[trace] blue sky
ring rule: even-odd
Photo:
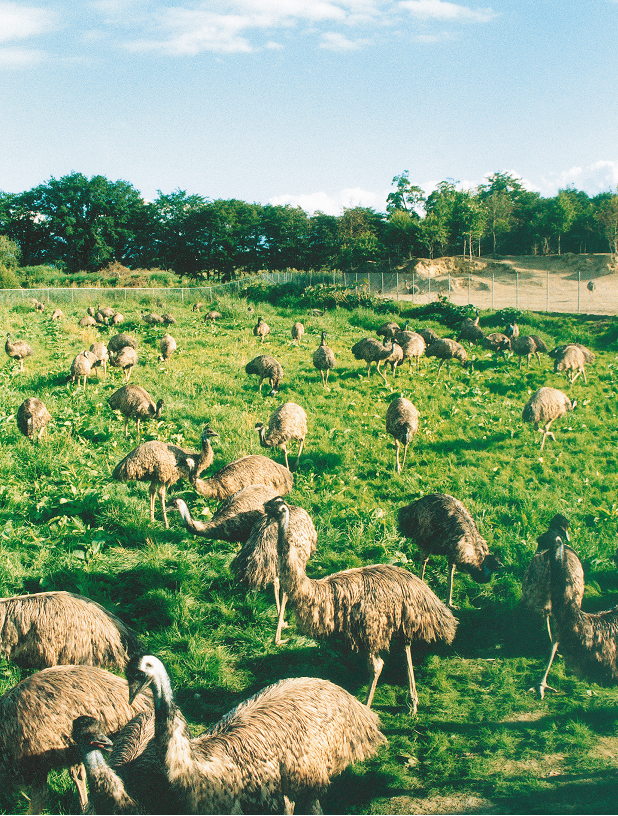
[[[447,177],[473,188],[489,173],[507,171],[521,177],[528,187],[548,196],[570,183],[592,195],[618,186],[618,0],[509,0],[479,5],[432,0],[103,0],[36,0],[0,2],[0,191],[19,192],[74,171],[129,181],[149,200],[179,188],[211,198],[236,198],[263,203],[288,203],[338,214],[343,206],[370,206],[382,211],[394,176],[408,169],[411,181],[428,191]]]

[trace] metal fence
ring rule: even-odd
[[[291,270],[283,272],[264,273],[223,284],[182,287],[142,287],[110,288],[82,287],[22,289],[0,289],[0,304],[7,305],[20,300],[27,302],[35,298],[47,304],[61,305],[71,303],[88,306],[100,300],[121,310],[124,302],[138,303],[147,308],[169,304],[202,302],[206,305],[223,295],[235,295],[249,283],[263,281],[276,284],[295,283],[300,288],[323,283],[362,289],[373,295],[416,304],[424,304],[436,299],[438,295],[445,295],[456,305],[471,304],[482,309],[501,309],[511,307],[525,311],[606,314],[618,314],[618,274],[600,278],[593,286],[578,273],[569,279],[552,277],[548,271],[544,278],[514,271],[507,279],[502,275],[448,274],[440,277],[392,272],[302,272]]]

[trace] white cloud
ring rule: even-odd
[[[538,187],[543,196],[550,197],[556,195],[559,189],[565,188],[571,184],[578,190],[583,190],[592,196],[602,192],[606,192],[611,189],[615,190],[618,185],[618,161],[601,160],[584,167],[576,166],[558,173],[554,173],[547,177],[542,177]]]
[[[39,64],[45,61],[47,57],[44,51],[36,49],[31,49],[14,47],[12,48],[8,47],[6,48],[0,48],[0,69],[19,69],[28,68]]]
[[[443,31],[432,34],[419,34],[414,37],[414,41],[421,43],[438,43],[452,41],[456,39],[452,32]]]
[[[352,40],[342,34],[335,32],[327,32],[322,35],[322,40],[320,44],[320,48],[330,50],[341,52],[347,52],[360,49],[370,42],[365,39]]]
[[[356,188],[346,188],[334,196],[323,192],[308,194],[292,195],[286,194],[269,199],[269,203],[275,205],[289,205],[301,207],[304,211],[311,215],[317,211],[336,216],[341,215],[344,208],[352,208],[358,206],[372,208],[379,212],[384,211],[387,192],[376,193]]]
[[[466,6],[440,0],[401,0],[398,7],[423,20],[456,21],[486,23],[498,15],[490,8],[473,9]]]
[[[40,35],[53,28],[55,23],[55,15],[47,9],[34,6],[24,6],[14,2],[0,2],[0,41],[5,42],[16,40],[21,40]]]

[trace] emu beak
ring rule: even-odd
[[[94,737],[91,741],[91,746],[100,750],[108,752],[112,750],[113,744],[111,740],[106,736],[101,734],[95,739]]]
[[[132,704],[136,696],[150,684],[151,678],[144,674],[135,678],[129,682],[129,704]]]

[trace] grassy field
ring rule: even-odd
[[[254,337],[246,299],[218,301],[223,318],[216,326],[204,323],[200,314],[161,304],[156,311],[172,311],[178,323],[170,329],[180,349],[168,364],[157,363],[158,341],[166,329],[142,323],[139,309],[157,305],[146,300],[125,311],[125,330],[139,339],[139,363],[131,379],[166,401],[162,421],[145,424],[141,440],[160,439],[196,449],[205,423],[219,432],[212,471],[247,453],[283,454],[261,450],[254,427],[284,401],[295,401],[308,411],[309,431],[291,499],[310,513],[318,530],[318,549],[307,570],[314,577],[373,562],[393,563],[420,572],[418,549],[396,532],[397,509],[430,492],[446,492],[462,500],[505,568],[484,586],[456,573],[454,591],[459,627],[453,646],[414,652],[420,702],[417,717],[408,714],[406,672],[402,652],[393,647],[373,701],[389,743],[376,758],[336,779],[322,805],[330,813],[615,813],[617,692],[576,680],[557,657],[549,682],[559,690],[540,701],[528,690],[542,673],[549,647],[546,629],[519,608],[522,575],[550,518],[559,511],[571,519],[572,543],[584,563],[587,586],[584,608],[602,610],[618,603],[618,578],[614,561],[618,515],[617,441],[618,355],[612,321],[525,313],[519,321],[521,332],[540,334],[550,347],[564,341],[581,342],[597,353],[585,386],[580,377],[571,388],[564,376],[553,373],[550,359],[519,369],[516,357],[496,363],[489,353],[473,347],[474,369],[444,369],[436,385],[436,361],[423,359],[420,373],[402,371],[386,385],[375,374],[368,380],[349,348],[390,317],[432,327],[442,336],[454,336],[452,330],[402,303],[403,315],[378,313],[370,308],[334,309],[314,318],[287,297],[285,306],[254,304],[273,330],[262,347]],[[108,408],[107,399],[124,382],[118,369],[80,389],[65,383],[72,357],[95,340],[110,338],[115,329],[79,329],[77,311],[56,322],[21,305],[0,308],[3,330],[28,341],[35,351],[22,372],[7,356],[0,363],[0,595],[60,589],[83,593],[113,610],[138,631],[169,668],[180,705],[198,733],[240,701],[279,678],[302,675],[326,677],[364,700],[368,679],[365,656],[347,654],[332,643],[312,641],[296,633],[291,612],[286,645],[274,647],[275,609],[271,592],[249,591],[233,582],[227,567],[237,547],[190,536],[173,511],[166,531],[158,505],[155,524],[150,523],[147,484],[119,484],[110,479],[114,466],[135,444],[135,427],[125,441],[123,421]],[[522,422],[521,411],[530,394],[542,385],[554,385],[578,400],[578,410],[555,423],[556,443],[549,439],[541,456],[539,434]],[[414,401],[421,424],[401,476],[395,473],[393,440],[385,432],[385,415],[390,399],[401,394]],[[15,413],[22,400],[34,394],[43,399],[54,418],[47,441],[35,447],[16,429]],[[279,395],[268,398],[244,372],[244,365],[259,353],[273,354],[286,372]],[[324,327],[338,360],[327,390],[310,360]],[[51,775],[53,812],[76,812],[76,798],[67,773]],[[182,482],[171,493],[185,498],[194,516],[205,519],[216,509]],[[445,559],[431,560],[425,578],[441,599],[446,597],[447,574]],[[6,814],[28,811],[22,795],[1,790],[0,810]],[[0,692],[21,679],[14,666],[1,662]],[[306,333],[300,346],[293,345],[289,331],[295,319],[305,322]],[[504,328],[497,315],[485,311],[480,324],[487,332]]]

